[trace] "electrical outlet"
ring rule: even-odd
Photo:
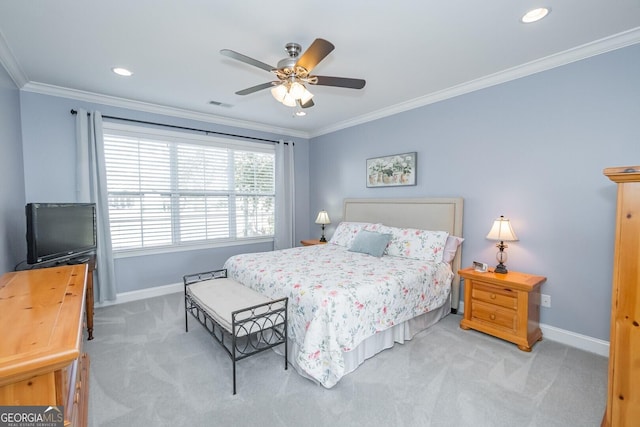
[[[551,306],[551,299],[550,295],[542,294],[541,295],[541,306],[544,307],[550,308]]]

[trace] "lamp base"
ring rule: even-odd
[[[505,265],[501,263],[500,263],[495,267],[494,271],[495,273],[504,274],[508,273],[508,271]]]
[[[507,259],[507,255],[504,251],[504,249],[508,246],[506,245],[505,245],[503,241],[501,241],[495,246],[497,246],[499,250],[496,255],[496,258],[499,263],[494,270],[495,273],[504,274],[508,272],[506,267],[504,263]]]
[[[327,241],[325,237],[325,224],[321,224],[322,231],[322,235],[320,239],[319,238],[319,242],[324,243],[328,242]]]

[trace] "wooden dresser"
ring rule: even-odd
[[[87,425],[89,357],[82,352],[82,329],[88,265],[84,264],[6,273],[0,279],[0,405],[37,405],[64,406],[64,425],[83,426]]]
[[[614,427],[627,426],[638,426],[640,422],[640,238],[640,166],[610,168],[604,169],[604,174],[617,184],[617,208],[615,232],[615,245],[613,263],[612,303],[609,364],[608,389],[606,410],[602,425]]]

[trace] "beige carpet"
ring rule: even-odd
[[[182,294],[167,296],[96,309],[94,339],[84,344],[91,358],[89,426],[442,426],[504,427],[599,426],[605,405],[608,359],[547,340],[537,343],[531,353],[522,352],[514,345],[474,331],[464,331],[458,328],[460,316],[450,315],[430,329],[419,334],[411,341],[380,353],[347,376],[335,387],[327,390],[298,375],[294,369],[284,370],[281,357],[271,350],[238,362],[238,395],[232,396],[230,359],[198,323],[190,319],[190,333],[184,333],[184,314]]]

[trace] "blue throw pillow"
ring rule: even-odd
[[[349,251],[363,253],[378,257],[381,257],[384,253],[387,246],[392,236],[391,234],[384,234],[365,230],[361,230],[355,237]]]

